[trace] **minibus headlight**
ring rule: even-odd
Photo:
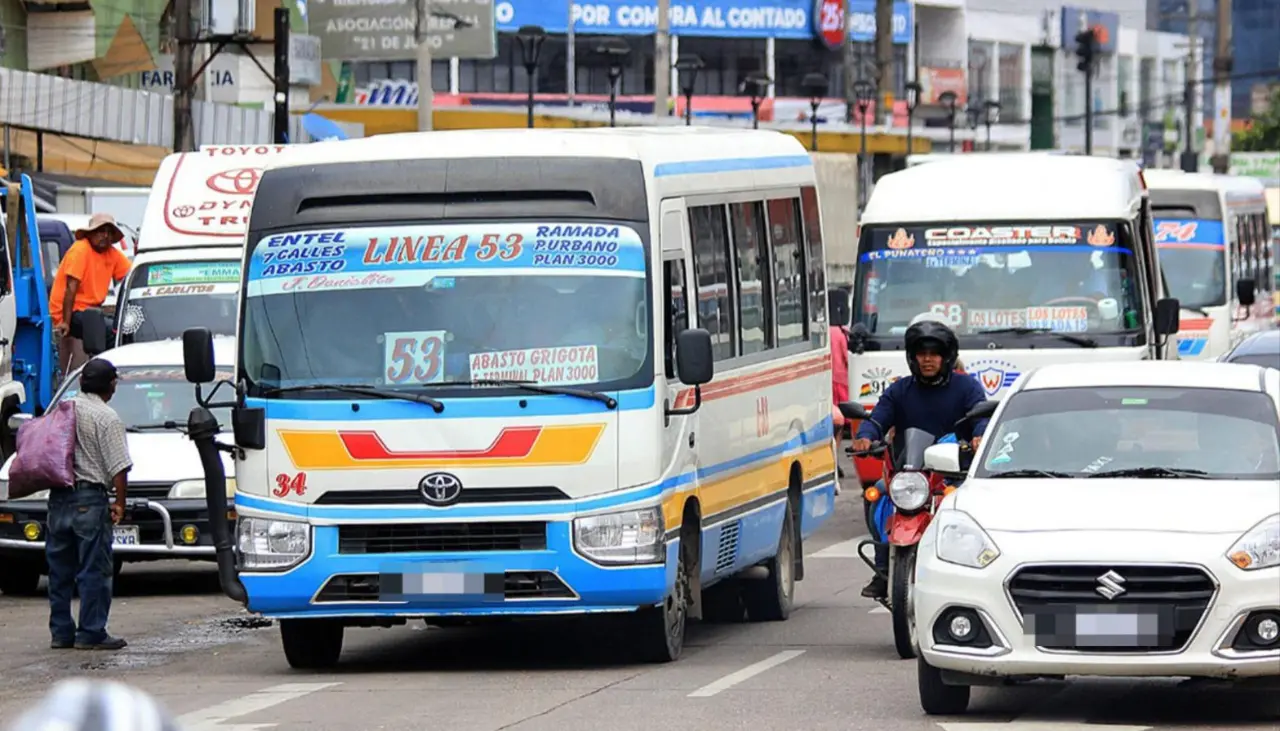
[[[656,506],[651,508],[621,511],[576,518],[573,523],[575,547],[583,556],[598,563],[617,564],[662,563],[665,559],[664,522],[661,508]]]
[[[237,522],[237,542],[241,560],[241,568],[248,571],[257,570],[277,570],[291,567],[301,562],[309,555],[311,546],[311,526],[305,523],[241,516]]]

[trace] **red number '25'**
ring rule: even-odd
[[[415,338],[398,338],[393,345],[392,357],[393,365],[386,370],[386,378],[389,383],[405,383],[411,379],[417,382],[429,382],[435,379],[440,372],[442,362],[441,355],[444,344],[439,336],[431,336],[419,340]]]

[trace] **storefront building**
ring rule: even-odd
[[[654,89],[654,35],[657,17],[656,2],[640,0],[596,0],[590,3],[574,3],[573,54],[568,47],[569,3],[556,0],[499,0],[495,5],[497,57],[487,60],[438,59],[432,66],[432,84],[439,105],[449,105],[449,95],[457,95],[463,103],[510,103],[510,96],[527,94],[528,82],[514,34],[520,26],[539,25],[549,34],[541,50],[537,88],[540,104],[569,103],[569,99],[603,97],[609,93],[607,66],[597,48],[601,36],[620,36],[630,48],[620,81],[621,106],[632,111],[650,111]],[[800,85],[805,74],[819,71],[828,77],[828,98],[845,98],[846,63],[841,49],[832,50],[820,41],[814,18],[815,0],[673,0],[670,21],[672,61],[682,54],[696,54],[704,64],[694,80],[695,110],[732,116],[750,110],[739,89],[748,74],[763,73],[773,80],[769,99],[801,99],[807,110],[808,94]],[[413,58],[392,61],[344,63],[339,75],[349,75],[351,93],[336,102],[387,105],[416,103],[416,70]],[[844,0],[855,78],[874,79],[874,0]],[[893,17],[895,99],[901,99],[909,71],[914,24],[912,3],[896,2]],[[673,99],[680,97],[681,83],[673,68],[670,87]],[[762,119],[777,113],[777,101],[762,109]]]

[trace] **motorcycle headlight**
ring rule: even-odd
[[[895,508],[904,512],[910,512],[922,508],[928,500],[930,493],[929,480],[923,474],[916,472],[901,472],[894,476],[889,485],[889,496]]]
[[[206,488],[204,479],[185,480],[175,483],[168,494],[169,499],[202,499],[206,497]],[[236,487],[235,479],[228,477],[226,481],[225,495],[229,498],[234,496]]]
[[[311,526],[305,523],[289,521],[248,517],[241,517],[237,522],[237,543],[241,559],[241,567],[245,570],[277,570],[289,568],[303,561],[310,554]]]
[[[584,556],[599,563],[620,564],[659,563],[665,561],[664,521],[661,508],[656,506],[651,508],[615,512],[576,518],[573,523],[575,548]]]
[[[1227,552],[1226,557],[1240,569],[1248,571],[1265,569],[1280,566],[1280,513],[1265,519],[1246,532]]]
[[[944,510],[937,515],[937,530],[936,555],[938,559],[950,563],[977,569],[986,568],[1000,556],[1000,551],[993,540],[969,514],[958,510]]]

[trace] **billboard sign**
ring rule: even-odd
[[[357,3],[350,0],[311,0],[309,8],[309,31],[320,39],[325,59],[390,61],[415,59],[420,12],[424,12],[425,42],[431,43],[432,55],[438,58],[489,59],[497,55],[494,26],[495,8],[493,0],[393,0],[375,3]],[[465,20],[470,25],[461,28],[445,13]]]

